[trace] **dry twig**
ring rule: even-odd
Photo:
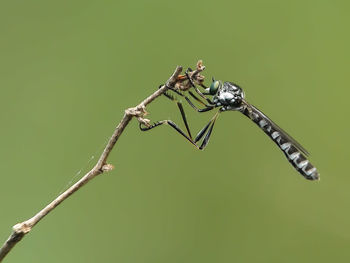
[[[149,125],[149,120],[145,119],[146,111],[146,106],[159,96],[166,92],[169,87],[173,88],[183,81],[182,75],[179,74],[182,72],[182,67],[178,66],[173,74],[163,86],[135,107],[125,110],[125,114],[113,133],[99,159],[96,165],[77,182],[60,195],[35,215],[31,218],[23,222],[16,224],[13,228],[13,232],[0,249],[0,263],[4,258],[12,249],[25,235],[29,233],[34,226],[57,206],[87,183],[98,175],[113,169],[113,165],[107,163],[107,159],[114,146],[122,133],[133,117],[137,117],[138,121],[145,125]],[[200,61],[197,65],[197,70],[193,71],[192,75],[199,75],[200,70],[198,70],[199,66],[204,68]]]

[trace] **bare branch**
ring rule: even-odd
[[[56,207],[96,176],[105,172],[111,171],[114,167],[110,164],[107,164],[107,159],[114,146],[126,127],[134,116],[138,119],[138,121],[146,125],[149,123],[149,120],[143,118],[146,114],[146,106],[165,92],[170,87],[174,88],[179,80],[179,76],[182,71],[182,67],[178,65],[173,74],[163,86],[135,107],[125,110],[125,114],[113,133],[99,159],[94,167],[77,182],[60,195],[35,215],[31,218],[23,222],[16,224],[13,228],[13,232],[0,249],[0,263],[11,250],[25,235],[29,233],[36,224]]]

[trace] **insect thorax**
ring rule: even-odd
[[[231,82],[224,82],[224,83],[220,85],[217,92],[213,98],[213,102],[218,106],[223,106],[222,110],[237,110],[241,109],[243,98],[244,100],[244,93],[242,89],[237,85]]]

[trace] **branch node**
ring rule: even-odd
[[[146,107],[144,105],[140,105],[140,106],[132,108],[129,108],[125,110],[125,113],[130,116],[136,117],[140,123],[148,127],[150,126],[150,121],[149,119],[145,119],[144,116],[145,116],[149,113],[146,111]]]
[[[13,226],[13,231],[18,234],[26,234],[31,231],[32,227],[31,225],[27,224],[24,222],[20,223],[19,223]]]
[[[142,105],[140,106],[126,109],[125,112],[127,115],[135,117],[142,117],[148,114],[144,105]]]
[[[101,170],[104,172],[108,172],[114,169],[114,166],[111,164],[106,164],[102,166]]]

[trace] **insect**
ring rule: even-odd
[[[213,130],[214,125],[218,117],[222,112],[229,111],[238,111],[242,113],[251,120],[270,137],[283,152],[287,159],[298,172],[308,180],[319,180],[319,174],[317,170],[310,162],[307,158],[308,153],[300,144],[262,112],[254,106],[246,101],[244,92],[241,87],[231,82],[224,82],[213,79],[210,87],[205,89],[206,92],[201,93],[206,100],[207,104],[194,98],[206,107],[198,109],[191,101],[188,97],[177,91],[172,90],[183,96],[192,107],[199,112],[206,112],[218,108],[218,110],[209,123],[202,128],[193,140],[181,102],[177,102],[187,131],[187,134],[178,127],[175,123],[170,120],[159,121],[148,127],[144,127],[140,123],[140,129],[144,132],[164,124],[168,124],[195,146],[202,151],[207,145]],[[177,100],[171,95],[167,93],[165,95],[173,101]],[[211,100],[203,95],[205,95],[213,96]],[[196,144],[202,140],[200,145]],[[195,85],[191,82],[193,86]]]

